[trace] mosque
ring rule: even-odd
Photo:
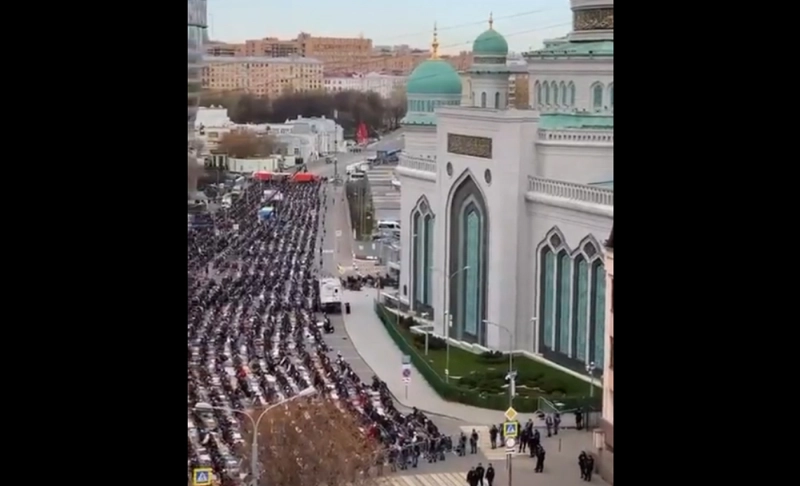
[[[405,147],[396,171],[401,185],[401,274],[399,299],[434,322],[434,333],[495,349],[525,351],[580,372],[601,375],[604,361],[605,275],[602,243],[609,237],[613,222],[613,0],[571,0],[573,29],[565,38],[546,41],[542,49],[525,54],[530,79],[531,105],[528,110],[509,107],[508,43],[489,19],[489,28],[473,41],[474,63],[469,73],[471,93],[463,97],[460,75],[438,55],[438,38],[435,32],[431,59],[417,66],[407,83],[408,112],[404,119]]]

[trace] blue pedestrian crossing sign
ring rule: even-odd
[[[193,470],[193,486],[210,486],[212,483],[212,468],[197,468]]]
[[[510,421],[503,424],[504,438],[508,439],[509,438],[514,438],[518,437],[519,422],[512,422]]]

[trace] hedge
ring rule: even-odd
[[[430,365],[414,345],[407,340],[395,325],[396,316],[385,309],[381,304],[375,301],[375,311],[392,339],[404,354],[408,355],[418,371],[438,394],[446,400],[482,408],[505,411],[508,407],[508,393],[491,394],[481,393],[475,390],[463,388],[446,382]],[[600,397],[596,397],[588,403],[586,397],[561,397],[554,400],[562,404],[559,408],[565,410],[588,407],[593,408],[597,407]],[[538,398],[516,396],[514,400],[514,407],[518,412],[527,413],[537,412],[540,408]]]
[[[477,407],[505,411],[508,407],[508,395],[504,393],[495,395],[480,394],[475,391],[461,388],[445,382],[427,362],[411,343],[406,340],[393,323],[394,317],[376,302],[375,311],[391,337],[404,354],[409,355],[412,362],[419,372],[439,395],[446,400],[453,401]],[[530,413],[538,410],[538,399],[516,397],[514,401],[514,407],[517,411]]]

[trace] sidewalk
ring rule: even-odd
[[[374,311],[375,289],[361,291],[344,291],[344,300],[351,303],[351,314],[344,316],[345,327],[350,338],[361,357],[387,385],[397,401],[408,407],[414,406],[427,412],[461,420],[471,424],[487,424],[503,422],[503,412],[478,408],[458,403],[445,401],[438,395],[412,365],[412,374],[406,397],[406,387],[402,379],[402,360],[403,354],[387,333]]]

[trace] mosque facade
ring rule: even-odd
[[[606,280],[602,242],[607,239],[613,225],[613,0],[572,0],[573,30],[566,38],[548,41],[542,50],[527,53],[531,98],[530,109],[509,108],[508,43],[492,25],[474,41],[469,96],[463,96],[460,75],[438,57],[438,37],[434,34],[433,57],[416,68],[408,80],[408,114],[403,121],[406,145],[396,172],[401,184],[401,274],[399,298],[434,322],[435,333],[493,349],[526,351],[585,374],[593,362],[595,377],[603,372]]]

